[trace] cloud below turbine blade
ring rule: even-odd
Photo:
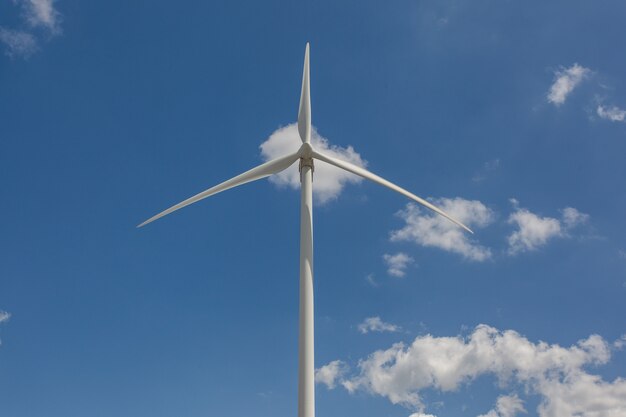
[[[494,408],[481,417],[513,417],[525,411],[522,396],[540,396],[537,412],[540,417],[577,416],[581,417],[626,416],[626,379],[617,376],[612,382],[589,372],[588,367],[608,364],[612,353],[611,344],[598,335],[593,334],[569,347],[541,342],[533,342],[514,330],[501,331],[488,325],[478,325],[469,336],[440,337],[429,335],[418,336],[410,344],[396,343],[386,349],[378,350],[357,362],[358,369],[352,374],[333,372],[332,386],[340,385],[351,393],[359,391],[387,398],[391,403],[402,405],[423,415],[427,407],[422,392],[434,389],[444,392],[452,392],[468,386],[477,379],[486,375],[494,376],[498,382],[498,388],[508,391],[506,395],[499,396]],[[348,364],[335,360],[342,365],[342,369],[348,369]]]

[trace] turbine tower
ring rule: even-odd
[[[298,117],[298,132],[303,143],[297,152],[267,162],[185,200],[148,219],[136,227],[141,227],[186,206],[218,193],[243,184],[267,177],[280,172],[299,160],[301,187],[300,234],[300,279],[299,302],[299,340],[298,417],[315,417],[314,366],[314,315],[313,292],[313,217],[312,192],[314,163],[315,159],[335,166],[389,188],[430,209],[471,233],[470,229],[434,205],[402,188],[356,165],[324,154],[314,149],[311,144],[311,114],[309,52],[309,46],[307,42],[305,51],[303,75]]]

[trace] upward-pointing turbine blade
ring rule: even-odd
[[[296,151],[296,153],[267,162],[213,187],[183,201],[154,216],[137,226],[141,227],[173,212],[210,196],[237,186],[245,184],[249,182],[264,178],[281,171],[292,165],[295,161],[299,159],[299,155]]]
[[[389,188],[415,201],[439,214],[471,233],[473,233],[471,229],[455,219],[439,208],[425,200],[396,185],[388,181],[383,178],[355,165],[320,153],[314,150],[312,154],[314,158],[338,167]]]
[[[310,89],[309,51],[309,44],[307,42],[305,52],[304,65],[301,94],[298,117],[298,129],[300,137],[303,143],[307,143],[310,142],[311,132],[311,112]]]

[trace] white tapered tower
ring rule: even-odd
[[[345,161],[317,152],[311,145],[311,117],[309,47],[307,42],[305,52],[303,76],[298,117],[298,131],[303,144],[297,152],[265,163],[222,183],[210,188],[167,209],[142,223],[137,227],[141,227],[174,211],[225,190],[278,173],[299,161],[301,185],[300,246],[299,332],[298,401],[298,417],[315,417],[314,348],[313,243],[313,211],[312,200],[314,163],[315,159],[335,166],[396,191],[443,216],[471,233],[471,230],[436,206],[400,187],[362,168]]]
[[[312,188],[314,165],[310,146],[311,130],[311,119],[309,53],[309,43],[306,44],[302,86],[298,118],[298,131],[303,143],[302,147],[305,151],[300,157],[300,162],[299,166],[301,183],[300,250],[299,342],[298,413],[298,417],[315,417],[314,353],[314,306],[313,283],[313,231]]]

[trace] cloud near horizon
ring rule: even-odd
[[[567,416],[590,417],[616,417],[626,415],[626,380],[621,377],[608,381],[588,372],[589,367],[609,364],[611,357],[611,345],[600,336],[593,334],[569,347],[543,342],[532,342],[514,330],[501,331],[493,327],[482,324],[477,326],[469,336],[437,337],[431,335],[417,336],[410,345],[395,343],[390,348],[378,350],[358,361],[358,370],[351,375],[337,373],[332,386],[341,385],[350,393],[360,391],[387,398],[391,403],[401,405],[423,415],[427,407],[421,395],[422,390],[434,389],[444,392],[456,391],[470,384],[480,376],[491,375],[497,380],[499,389],[508,391],[506,395],[499,397],[494,408],[482,416],[491,417],[512,417],[523,410],[523,402],[517,395],[539,395],[540,401],[537,410],[539,417],[563,417]],[[349,366],[339,360],[345,370]]]
[[[348,184],[356,184],[361,182],[362,178],[316,159],[314,175],[315,186],[313,195],[315,202],[322,205],[337,199],[344,187]],[[293,123],[275,130],[267,140],[260,145],[262,159],[267,161],[298,151],[302,143],[297,130],[297,124]],[[311,141],[312,146],[327,155],[341,159],[361,167],[367,167],[367,162],[350,146],[345,148],[330,144],[328,140],[320,135],[313,126],[312,130]],[[297,163],[289,168],[270,177],[270,181],[278,186],[287,187],[294,189],[300,189],[300,176]]]

